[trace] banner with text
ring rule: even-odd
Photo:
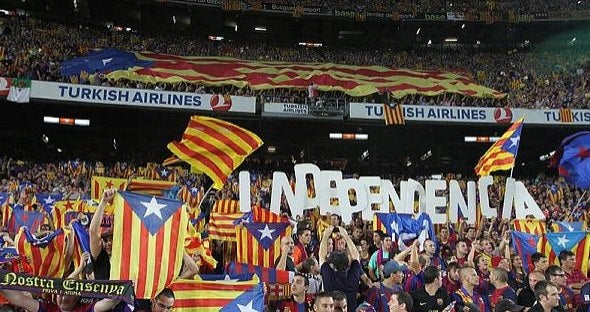
[[[31,89],[31,99],[38,99],[77,102],[93,104],[103,104],[129,106],[150,107],[182,109],[222,112],[255,114],[256,110],[256,98],[218,94],[202,94],[154,90],[121,88],[51,82],[33,81]]]
[[[309,106],[306,104],[284,103],[265,103],[263,109],[263,114],[270,116],[300,116],[309,114]]]
[[[493,124],[511,124],[519,118],[524,116],[526,124],[559,125],[568,125],[587,126],[590,122],[590,110],[574,109],[526,109],[475,107],[457,107],[414,105],[403,105],[404,119],[408,121],[446,123],[470,123]],[[349,119],[355,119],[384,120],[383,111],[383,104],[373,103],[350,103],[349,108]]]

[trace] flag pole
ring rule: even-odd
[[[208,193],[212,190],[213,186],[213,184],[212,184],[203,195],[203,196],[200,201],[198,205],[199,210],[200,209],[202,204],[202,203],[206,197]]]
[[[569,219],[578,208],[587,191],[587,188],[580,197],[578,201],[568,216],[567,219]]]

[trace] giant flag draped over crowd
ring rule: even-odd
[[[300,63],[252,61],[228,58],[210,57],[186,57],[145,52],[127,52],[114,49],[108,49],[93,52],[84,56],[62,62],[61,71],[65,77],[76,76],[82,72],[93,73],[98,70],[110,79],[125,79],[152,83],[159,82],[198,82],[208,85],[217,86],[232,85],[240,88],[248,86],[254,90],[260,90],[280,88],[290,88],[305,89],[312,81],[320,91],[340,91],[352,96],[364,96],[375,93],[382,89],[387,89],[393,97],[400,98],[412,94],[419,94],[434,96],[445,93],[455,93],[467,96],[487,98],[501,98],[506,95],[476,83],[471,79],[452,72],[401,69],[379,66],[359,66],[328,63]]]

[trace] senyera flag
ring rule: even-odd
[[[137,298],[152,298],[164,287],[172,282],[178,275],[181,268],[184,249],[184,243],[188,219],[187,212],[182,202],[127,192],[119,191],[115,196],[113,205],[115,206],[113,240],[110,279],[115,280],[134,280]]]
[[[246,158],[263,144],[262,140],[255,134],[245,129],[231,123],[211,117],[201,116],[192,116],[180,142],[175,141],[168,144],[168,149],[179,159],[188,163],[193,167],[203,172],[213,180],[213,187],[217,189],[221,189],[227,178]]]
[[[81,71],[92,73],[98,70],[110,79],[125,79],[150,83],[163,82],[195,82],[212,86],[224,86],[231,85],[239,88],[248,87],[254,90],[266,90],[279,88],[306,89],[312,81],[320,91],[339,91],[355,97],[366,96],[385,89],[395,98],[401,98],[407,95],[418,94],[433,96],[445,93],[454,93],[472,97],[491,98],[503,98],[505,94],[478,84],[470,78],[451,72],[404,69],[380,66],[361,66],[327,63],[297,63],[266,61],[253,61],[221,57],[185,57],[147,52],[129,52],[113,49],[92,52],[82,57],[64,61],[61,68],[63,76],[79,75]],[[103,63],[103,59],[110,59],[109,63]]]

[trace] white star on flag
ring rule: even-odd
[[[573,232],[574,230],[574,228],[569,224],[565,224],[565,226],[568,230],[569,232]]]
[[[165,169],[164,168],[161,172],[161,176],[166,177],[167,177],[168,173],[169,172]]]
[[[562,248],[566,248],[566,243],[567,243],[571,240],[566,239],[566,235],[564,234],[563,236],[558,238],[558,245],[564,247]]]
[[[103,66],[107,66],[105,65],[113,60],[113,58],[112,58],[108,58],[106,59],[102,59]]]
[[[45,200],[44,198],[44,203],[49,205],[54,203],[55,201],[56,200],[52,198],[50,194]]]
[[[156,199],[154,195],[150,202],[141,202],[141,204],[147,208],[147,209],[144,215],[144,218],[152,214],[154,214],[160,218],[162,220],[161,209],[167,206],[164,204],[159,204]]]
[[[266,237],[267,237],[272,240],[273,239],[271,234],[276,230],[274,229],[271,230],[268,226],[269,225],[265,225],[265,228],[262,230],[257,230],[262,233],[261,238],[262,239]]]
[[[253,303],[253,300],[246,305],[246,306],[238,304],[237,305],[240,311],[241,312],[260,312],[252,307]]]
[[[518,137],[510,138],[511,144],[509,147],[510,148],[516,146],[518,146],[520,140],[520,136],[516,136]]]
[[[231,279],[229,275],[226,274],[223,280],[223,281],[228,282],[236,282],[240,279]]]

